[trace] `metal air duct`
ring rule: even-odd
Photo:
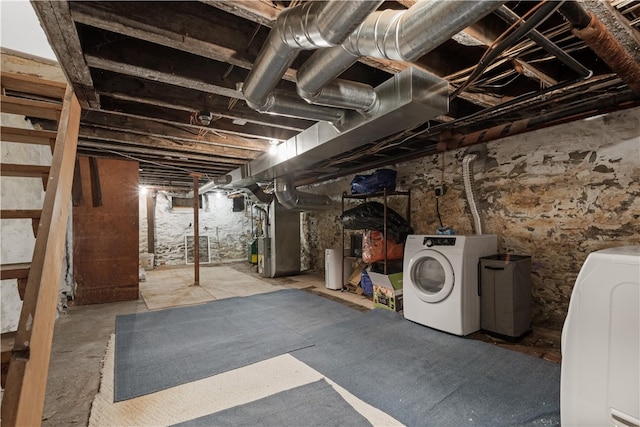
[[[242,189],[245,194],[249,200],[255,203],[270,204],[273,200],[273,195],[265,193],[257,184],[253,184]]]
[[[304,211],[327,209],[331,204],[331,200],[328,196],[297,191],[290,176],[284,178],[275,178],[275,194],[279,203],[288,209],[294,209]]]
[[[375,88],[376,95],[380,101],[371,115],[363,115],[355,111],[347,111],[344,120],[343,131],[326,122],[319,122],[297,135],[278,145],[276,154],[266,153],[224,177],[217,178],[216,182],[235,188],[246,186],[262,180],[268,180],[301,171],[317,163],[340,153],[344,153],[403,130],[411,128],[448,111],[448,81],[415,68],[410,67]]]
[[[297,74],[298,94],[304,99],[311,103],[370,111],[377,102],[373,88],[341,81],[338,91],[332,82],[344,71],[352,65],[362,56],[369,56],[411,62],[418,59],[443,43],[462,30],[498,8],[504,1],[493,0],[477,1],[453,1],[432,0],[420,1],[410,8],[402,11],[388,10],[373,13],[344,41],[342,45],[316,52],[300,68]]]
[[[350,151],[403,130],[414,127],[448,111],[448,81],[411,66],[374,89],[368,86],[334,79],[363,55],[410,61],[417,59],[500,6],[503,1],[455,2],[434,0],[427,2],[420,2],[405,12],[389,11],[374,13],[361,25],[366,16],[381,3],[369,4],[367,9],[359,2],[330,2],[322,6],[311,3],[290,10],[280,17],[248,78],[243,91],[249,104],[254,108],[274,111],[268,104],[273,89],[300,50],[332,45],[351,34],[344,44],[317,52],[298,72],[298,86],[312,102],[339,105],[349,110],[338,110],[342,116],[340,120],[321,121],[278,146],[276,154],[265,154],[216,181],[237,188],[249,186],[259,181],[290,176],[328,158]],[[279,186],[278,197],[285,206],[299,208],[306,203],[290,182],[277,180]],[[316,37],[321,31],[321,24],[339,29],[330,40]],[[350,18],[345,18],[347,5],[357,5],[357,12],[351,11]],[[331,15],[339,21],[323,21]],[[361,19],[355,24],[354,15]],[[347,26],[348,21],[356,25]]]
[[[380,5],[383,1],[358,1],[311,2],[285,10],[281,12],[243,86],[243,93],[247,103],[250,107],[259,111],[277,113],[278,99],[270,95],[301,50],[333,46],[340,43],[372,12]],[[344,112],[338,111],[333,114],[341,117]],[[322,107],[321,113],[326,114],[326,108]],[[309,111],[306,117],[310,117]]]

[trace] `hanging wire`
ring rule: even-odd
[[[450,95],[450,99],[453,99],[473,84],[476,80],[498,57],[502,53],[513,43],[530,31],[545,20],[553,13],[557,10],[561,3],[543,1],[534,6],[529,12],[521,17],[496,39],[486,51],[467,80]],[[518,27],[519,24],[531,15],[534,15],[522,25]]]
[[[479,87],[484,88],[489,88],[493,89],[498,88],[503,88],[507,86],[512,83],[520,77],[520,74],[516,73],[515,76],[510,79],[506,82],[501,84],[497,84],[485,83],[486,84],[479,83],[475,86]]]

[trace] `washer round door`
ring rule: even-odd
[[[447,298],[453,289],[454,285],[454,272],[450,263],[446,257],[439,252],[434,250],[426,249],[415,254],[410,260],[408,265],[410,277],[410,283],[419,298],[424,301],[430,303],[437,303]]]

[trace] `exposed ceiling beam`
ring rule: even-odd
[[[140,105],[139,103],[112,99],[103,96],[102,103],[102,109],[106,110],[124,112],[135,115],[152,119],[157,119],[177,125],[188,125],[191,121],[191,115],[183,111],[172,108],[164,108],[146,105]],[[213,121],[208,125],[202,128],[221,134],[247,138],[258,137],[266,140],[275,139],[283,141],[297,134],[298,132],[248,123],[243,125],[233,123],[230,119],[220,118]]]
[[[99,97],[93,87],[93,82],[87,65],[84,59],[81,44],[69,11],[69,5],[67,1],[35,1],[31,3],[39,20],[49,38],[49,43],[52,47],[60,63],[65,63],[64,71],[68,80],[73,83],[73,87],[80,104],[84,108],[95,108],[99,106]]]
[[[170,150],[181,156],[188,156],[193,153],[194,158],[201,158],[202,160],[217,161],[222,161],[231,164],[242,164],[251,159],[258,157],[262,153],[251,150],[247,150],[203,143],[196,140],[184,141],[176,141],[168,137],[162,137],[155,135],[148,135],[107,129],[82,125],[80,128],[80,137],[95,140],[122,143],[135,144],[152,148],[156,148],[163,152]]]
[[[271,27],[277,18],[278,15],[283,8],[275,5],[274,2],[262,0],[236,0],[230,1],[208,0],[200,0],[204,3],[249,20],[260,23],[262,25]]]
[[[250,69],[262,45],[261,41],[255,41],[251,38],[257,28],[257,24],[246,21],[229,19],[234,15],[229,15],[226,20],[218,14],[206,13],[207,6],[203,5],[204,9],[202,13],[185,13],[178,16],[171,9],[171,2],[154,2],[151,8],[147,2],[114,2],[106,4],[91,2],[72,2],[71,13],[74,20],[80,23],[169,47],[230,64],[246,69]],[[182,11],[187,12],[194,8],[192,2],[178,2],[173,4],[182,5]],[[294,81],[295,70],[288,70],[283,78]],[[225,39],[225,45],[210,42],[219,39]]]
[[[248,107],[244,101],[236,101],[225,97],[208,94],[204,95],[200,92],[190,89],[160,83],[135,77],[100,70],[100,78],[96,80],[96,90],[100,93],[116,99],[169,108],[180,109],[184,111],[191,112],[201,109],[209,110],[213,115],[241,121],[299,132],[313,125],[315,122],[308,120],[262,114]]]
[[[189,141],[196,139],[204,143],[232,147],[241,148],[263,152],[268,150],[270,144],[266,141],[240,138],[229,135],[223,135],[217,134],[211,129],[203,127],[190,125],[178,125],[174,123],[155,120],[151,120],[146,117],[133,115],[125,113],[96,110],[89,110],[84,116],[81,123],[104,127],[110,129],[136,132],[159,137],[171,135],[174,140],[184,140]]]
[[[235,98],[243,99],[244,97],[241,91],[232,88],[224,87],[204,81],[167,72],[128,63],[121,62],[87,54],[85,57],[89,66],[91,67],[127,75],[141,77],[150,80],[180,87],[184,87],[204,92]]]

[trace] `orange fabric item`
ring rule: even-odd
[[[371,263],[384,260],[384,244],[383,233],[379,231],[366,230],[363,235],[362,258],[365,263]],[[390,239],[387,239],[387,260],[391,260],[403,258],[404,248],[402,243],[397,243]]]

